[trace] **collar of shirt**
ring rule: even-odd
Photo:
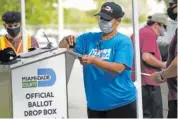
[[[15,39],[9,39],[7,36],[6,34],[7,41],[8,40],[15,48],[16,50],[18,47],[18,46],[22,39],[22,37],[19,37]]]
[[[145,26],[147,28],[154,33],[156,37],[157,37],[156,33],[155,33],[151,27],[152,26],[147,26],[149,25]]]

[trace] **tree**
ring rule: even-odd
[[[57,22],[57,10],[53,5],[54,2],[57,2],[57,0],[25,0],[25,5],[26,11],[25,9],[26,17],[26,23],[28,24],[32,24],[36,25],[40,24],[56,24]],[[3,13],[7,11],[13,11],[11,10],[20,11],[20,0],[0,0],[1,8],[0,15],[2,16]],[[1,22],[2,24],[2,21]]]
[[[25,0],[26,16],[26,24],[37,25],[54,24],[58,24],[57,9],[54,5],[59,0]],[[102,5],[106,0],[93,0],[95,1],[97,5],[97,9],[96,10],[86,11],[81,11],[73,8],[69,9],[64,8],[64,20],[65,24],[96,24],[98,19],[98,17],[94,17],[93,15],[99,12],[100,9]],[[123,21],[125,23],[131,23],[132,21],[132,5],[131,1],[133,0],[111,0],[121,5],[125,12],[125,15]],[[14,10],[20,11],[20,0],[0,0],[1,8],[0,13],[1,17],[3,13],[7,11]],[[138,0],[139,12],[139,18],[140,22],[141,22],[145,21],[147,16],[147,11],[148,13],[149,9],[146,4],[146,0]],[[2,22],[0,19],[0,23],[2,24]],[[164,0],[167,1],[169,0]],[[159,1],[161,0],[157,0]]]
[[[39,25],[40,23],[40,25],[47,24],[57,24],[58,19],[57,14],[57,10],[54,6],[53,8],[53,3],[57,2],[57,0],[26,0],[26,6],[25,4],[26,10],[26,21],[27,19],[26,23],[29,24]]]
[[[1,9],[0,12],[1,17],[5,11],[9,11],[14,10],[20,11],[20,3],[19,2],[21,1],[17,0],[0,0]],[[1,24],[2,22],[3,21],[0,22]]]

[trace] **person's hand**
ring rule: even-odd
[[[69,47],[70,48],[74,48],[75,47],[76,39],[75,41],[75,36],[71,35],[64,37],[64,40],[68,43]]]
[[[162,69],[166,69],[166,66],[167,62],[162,63],[164,64],[164,68]]]
[[[80,62],[80,63],[84,65],[85,64],[93,64],[95,57],[90,56],[86,55],[82,56],[84,57],[79,58]]]
[[[159,83],[163,83],[167,80],[165,78],[164,80],[161,76],[160,72],[155,72],[154,74],[153,72],[150,76],[150,79],[155,82]]]

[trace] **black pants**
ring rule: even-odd
[[[136,110],[136,101],[133,102],[125,106],[110,110],[104,111],[98,111],[92,110],[88,108],[88,118],[134,118],[138,117],[135,115],[137,115]]]
[[[145,85],[147,86],[142,86],[142,94],[143,110],[143,117],[146,118],[163,118],[163,114],[162,101],[161,90],[159,86],[155,86]]]
[[[177,118],[177,100],[170,100],[172,101],[168,101],[168,107],[169,109],[168,114],[168,118]]]

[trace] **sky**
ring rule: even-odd
[[[95,2],[92,0],[64,0],[64,3],[63,4],[65,8],[76,8],[80,10],[84,10],[84,11],[96,9],[96,7],[97,7]]]
[[[150,15],[156,13],[164,13],[165,11],[164,10],[166,7],[163,1],[158,4],[156,1],[157,0],[147,0],[147,5],[152,9],[148,14]]]

